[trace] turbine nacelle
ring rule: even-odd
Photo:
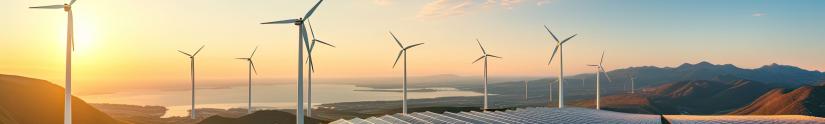
[[[294,23],[294,25],[299,26],[303,25],[304,20],[302,19],[304,18],[298,18]]]

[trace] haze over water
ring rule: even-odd
[[[179,116],[186,116],[191,104],[191,91],[185,90],[136,90],[134,91],[127,91],[108,94],[86,95],[80,97],[90,103],[105,103],[139,105],[158,105],[167,107],[169,109],[164,117]],[[313,87],[313,101],[314,105],[318,105],[326,103],[366,101],[384,101],[401,100],[401,92],[386,92],[356,91],[357,90],[370,90],[374,88],[359,87],[348,84],[315,84]],[[247,85],[216,89],[198,89],[196,92],[196,108],[218,108],[222,109],[235,108],[247,108]],[[274,108],[279,109],[294,109],[296,97],[295,84],[269,84],[265,85],[253,85],[253,107],[257,108],[268,109]],[[433,92],[409,92],[409,99],[416,99],[456,96],[479,96],[482,94],[468,91],[460,91],[453,88],[430,88],[428,89],[439,89]]]

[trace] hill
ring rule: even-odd
[[[723,82],[703,80],[692,80],[663,84],[657,87],[649,88],[643,92],[635,94],[619,94],[606,96],[602,97],[602,108],[608,110],[633,113],[658,114],[723,114],[748,104],[770,90],[770,86],[758,82],[741,79],[728,82]],[[585,107],[594,107],[594,99],[588,99],[590,100],[576,101],[574,105]]]
[[[821,117],[825,117],[825,86],[803,86],[793,90],[779,89],[774,89],[758,98],[757,100],[748,105],[728,114],[741,115],[807,115]]]
[[[0,74],[0,122],[4,123],[12,123],[31,124],[35,123],[48,124],[52,124],[63,123],[63,112],[64,88],[44,80],[30,78],[18,76]],[[97,124],[118,124],[123,122],[116,120],[96,109],[77,97],[72,97],[72,113],[73,123],[84,124],[94,123]]]
[[[200,124],[271,124],[275,123],[278,124],[282,124],[295,123],[295,115],[291,113],[278,110],[264,110],[260,111],[257,111],[251,114],[246,115],[236,118],[226,117],[218,115],[207,118],[198,123]],[[328,123],[328,121],[324,121],[312,118],[306,117],[304,119],[305,123],[310,124]]]

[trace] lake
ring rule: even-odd
[[[163,117],[182,116],[187,116],[191,103],[191,90],[135,90],[133,91],[126,91],[107,94],[103,94],[79,96],[89,103],[106,103],[119,104],[142,105],[155,105],[164,106],[169,109]],[[401,92],[382,92],[368,91],[377,89],[363,87],[359,87],[349,84],[313,84],[313,105],[319,105],[325,103],[368,101],[385,101],[400,100],[402,96]],[[296,97],[296,84],[268,84],[266,85],[253,85],[252,94],[253,108],[278,109],[294,109]],[[217,108],[221,109],[236,108],[247,108],[248,95],[247,86],[237,86],[219,89],[196,89],[196,108]],[[429,92],[408,92],[409,99],[415,99],[460,96],[481,96],[481,93],[466,91],[461,91],[454,88],[426,88],[437,90]],[[417,89],[407,89],[410,90],[419,90]]]

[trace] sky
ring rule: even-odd
[[[409,51],[409,76],[452,74],[467,76],[482,75],[482,65],[473,61],[482,54],[475,41],[479,39],[490,53],[504,58],[490,60],[489,71],[491,76],[525,76],[552,77],[558,75],[558,61],[549,66],[547,62],[555,44],[542,26],[547,24],[559,37],[578,36],[565,44],[565,71],[567,75],[592,72],[592,68],[584,65],[597,63],[602,50],[607,52],[605,65],[608,70],[637,66],[677,66],[682,63],[693,63],[707,61],[718,64],[734,64],[743,68],[754,68],[773,63],[792,65],[811,70],[824,70],[825,35],[825,1],[809,0],[697,0],[687,1],[665,0],[430,0],[328,0],[323,2],[311,19],[318,38],[333,43],[337,48],[320,46],[313,52],[316,66],[315,78],[350,78],[401,77],[402,69],[392,67],[399,48],[387,32],[393,31],[404,44],[426,43]],[[247,57],[256,46],[260,47],[254,58],[259,73],[256,79],[283,79],[282,83],[293,83],[296,76],[297,42],[297,28],[293,25],[262,25],[258,23],[301,17],[317,0],[254,0],[232,1],[176,0],[78,0],[74,7],[76,49],[73,54],[73,71],[75,92],[87,92],[128,88],[151,88],[156,86],[189,87],[189,59],[175,50],[191,52],[205,44],[204,50],[197,57],[196,73],[198,80],[243,85],[247,75],[247,63],[233,58]],[[39,10],[26,8],[30,6],[61,4],[68,1],[54,0],[9,0],[0,5],[0,15],[5,17],[0,25],[0,74],[18,75],[43,79],[62,85],[64,76],[66,24],[66,13],[61,10]]]

